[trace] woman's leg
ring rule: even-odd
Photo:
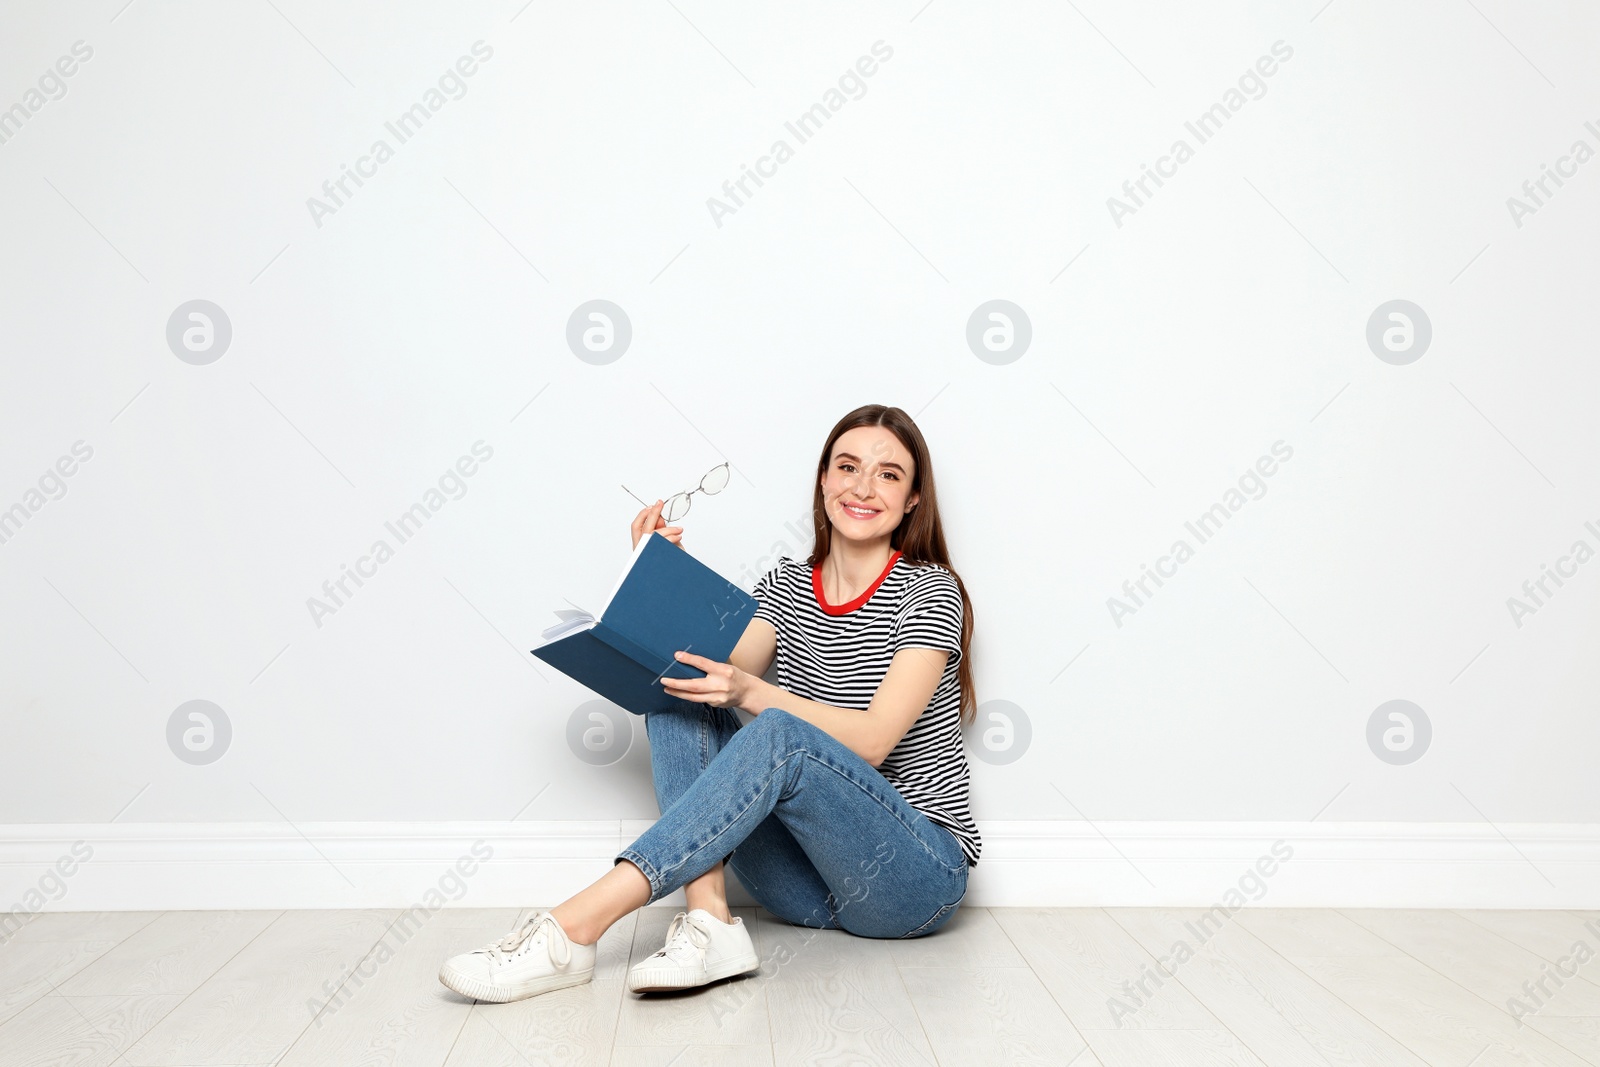
[[[735,711],[682,700],[677,708],[646,715],[647,735],[650,739],[653,777],[660,812],[665,813],[700,775],[742,725]],[[704,910],[724,922],[730,922],[723,863],[717,863],[700,876],[684,886],[687,908]]]
[[[741,883],[764,909],[788,923],[819,929],[841,929],[838,916],[842,902],[834,894],[803,848],[775,812],[766,817],[738,846],[725,864],[736,872]]]
[[[802,848],[774,814],[763,821],[726,862],[734,868],[744,886],[764,908],[789,922],[834,929],[837,903],[831,900],[828,887]],[[652,772],[660,811],[665,814],[719,754],[743,724],[734,711],[683,700],[676,708],[646,715],[646,727],[651,746]],[[731,921],[726,895],[725,864],[721,861],[684,886],[688,909],[701,908],[725,923]]]
[[[826,921],[819,914],[809,925],[836,926],[867,937],[910,937],[931,932],[952,914],[966,894],[967,864],[955,837],[915,810],[871,765],[826,732],[779,708],[770,708],[735,733],[655,825],[616,857],[613,872],[638,894],[641,876],[648,887],[647,904],[696,879],[736,850],[735,868],[752,875],[751,893],[766,892],[777,905],[768,909],[791,921],[807,922],[801,906],[819,887],[793,884],[780,873],[783,863],[797,858],[783,836],[759,828],[773,814],[814,868],[827,892]],[[792,890],[794,901],[780,899]]]
[[[674,707],[646,714],[646,731],[650,742],[653,780],[659,808],[664,814],[704,771],[742,724],[734,711],[681,700]],[[633,866],[620,871],[614,863],[613,871],[580,893],[551,910],[568,934],[578,943],[594,944],[610,925],[649,901],[648,883]],[[684,886],[688,909],[700,908],[724,922],[730,922],[723,865],[719,862]]]
[[[646,714],[645,725],[650,744],[654,785],[660,811],[667,811],[704,771],[741,726],[735,711],[688,701],[679,701],[673,708]]]

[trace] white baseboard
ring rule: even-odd
[[[1600,824],[1364,823],[1275,823],[998,821],[979,823],[985,847],[970,880],[967,902],[979,906],[1349,907],[1440,908],[1600,908]],[[601,822],[323,823],[290,827],[282,823],[34,824],[0,826],[0,917],[38,911],[549,906],[564,900],[605,872],[618,852],[652,824],[649,819]],[[755,904],[730,875],[730,903]],[[682,889],[659,902],[682,905]]]

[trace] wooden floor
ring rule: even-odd
[[[517,910],[440,911],[411,928],[391,927],[399,911],[282,911],[41,914],[0,946],[0,1065],[438,1065],[482,1067],[558,1064],[1039,1064],[1117,1067],[1224,1064],[1478,1067],[1600,1064],[1599,912],[1529,911],[1244,910],[1202,926],[1198,909],[1045,909],[965,907],[935,936],[907,941],[880,941],[790,926],[757,909],[734,909],[751,925],[762,971],[680,994],[630,994],[622,986],[627,966],[658,948],[676,908],[656,906],[629,917],[603,937],[593,983],[499,1006],[463,999],[436,982],[441,960],[507,933],[519,917]],[[1527,1008],[1518,1021],[1513,996]]]

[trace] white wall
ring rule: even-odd
[[[1600,162],[1589,161],[1520,221],[1507,202],[1581,142],[1600,149],[1594,12],[1551,4],[963,4],[660,5],[108,3],[9,6],[0,37],[2,127],[0,510],[20,504],[0,546],[0,703],[5,719],[0,824],[642,820],[656,816],[643,724],[618,712],[616,746],[595,766],[569,745],[569,725],[593,696],[526,654],[557,608],[602,598],[629,551],[630,496],[667,496],[727,459],[733,484],[692,507],[685,547],[747,589],[778,552],[804,552],[810,476],[827,429],[859,403],[893,402],[915,415],[933,449],[953,559],[975,601],[981,724],[970,732],[978,820],[1582,823],[1594,820],[1599,562],[1590,560],[1520,620],[1507,604],[1578,541],[1600,550],[1594,236],[1600,217]],[[580,360],[566,345],[568,317],[593,298],[625,309],[633,340],[613,363]],[[233,733],[222,759],[196,767],[169,747],[168,720],[191,699],[223,708]],[[168,318],[196,298],[221,307],[233,334],[221,358],[196,366],[168,346]],[[1368,347],[1368,318],[1393,299],[1420,306],[1433,336],[1421,358],[1398,366]],[[1424,756],[1396,766],[1368,746],[1374,710],[1412,700],[1432,725]],[[995,298],[1024,309],[1032,343],[987,361],[968,346],[968,317]],[[384,529],[480,441],[493,454],[404,545]],[[1293,453],[1204,545],[1184,529],[1281,440]],[[804,145],[785,129],[881,40],[893,53]],[[493,52],[406,144],[385,129],[481,40]],[[1293,51],[1205,144],[1185,129],[1279,43]],[[306,603],[382,537],[395,555],[319,626]],[[1181,537],[1195,552],[1135,613],[1117,620],[1107,603]],[[706,203],[782,138],[794,154],[720,226]],[[395,151],[335,212],[315,218],[307,202],[382,137]],[[1182,137],[1195,151],[1135,212],[1116,220],[1107,204]],[[1001,711],[1032,733],[1010,764],[979,750]],[[28,93],[81,40],[88,49],[57,100]],[[56,499],[29,493],[73,447],[91,450]]]

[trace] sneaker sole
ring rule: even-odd
[[[673,991],[694,988],[725,978],[758,970],[760,965],[758,957],[753,953],[745,957],[737,958],[710,970],[703,978],[686,981],[677,976],[676,972],[664,969],[652,969],[629,974],[629,989],[633,992]]]
[[[498,984],[468,976],[447,966],[440,971],[439,979],[442,984],[463,996],[492,1003],[506,1003],[562,988],[583,984],[592,981],[593,968],[579,972],[553,974],[512,984]]]

